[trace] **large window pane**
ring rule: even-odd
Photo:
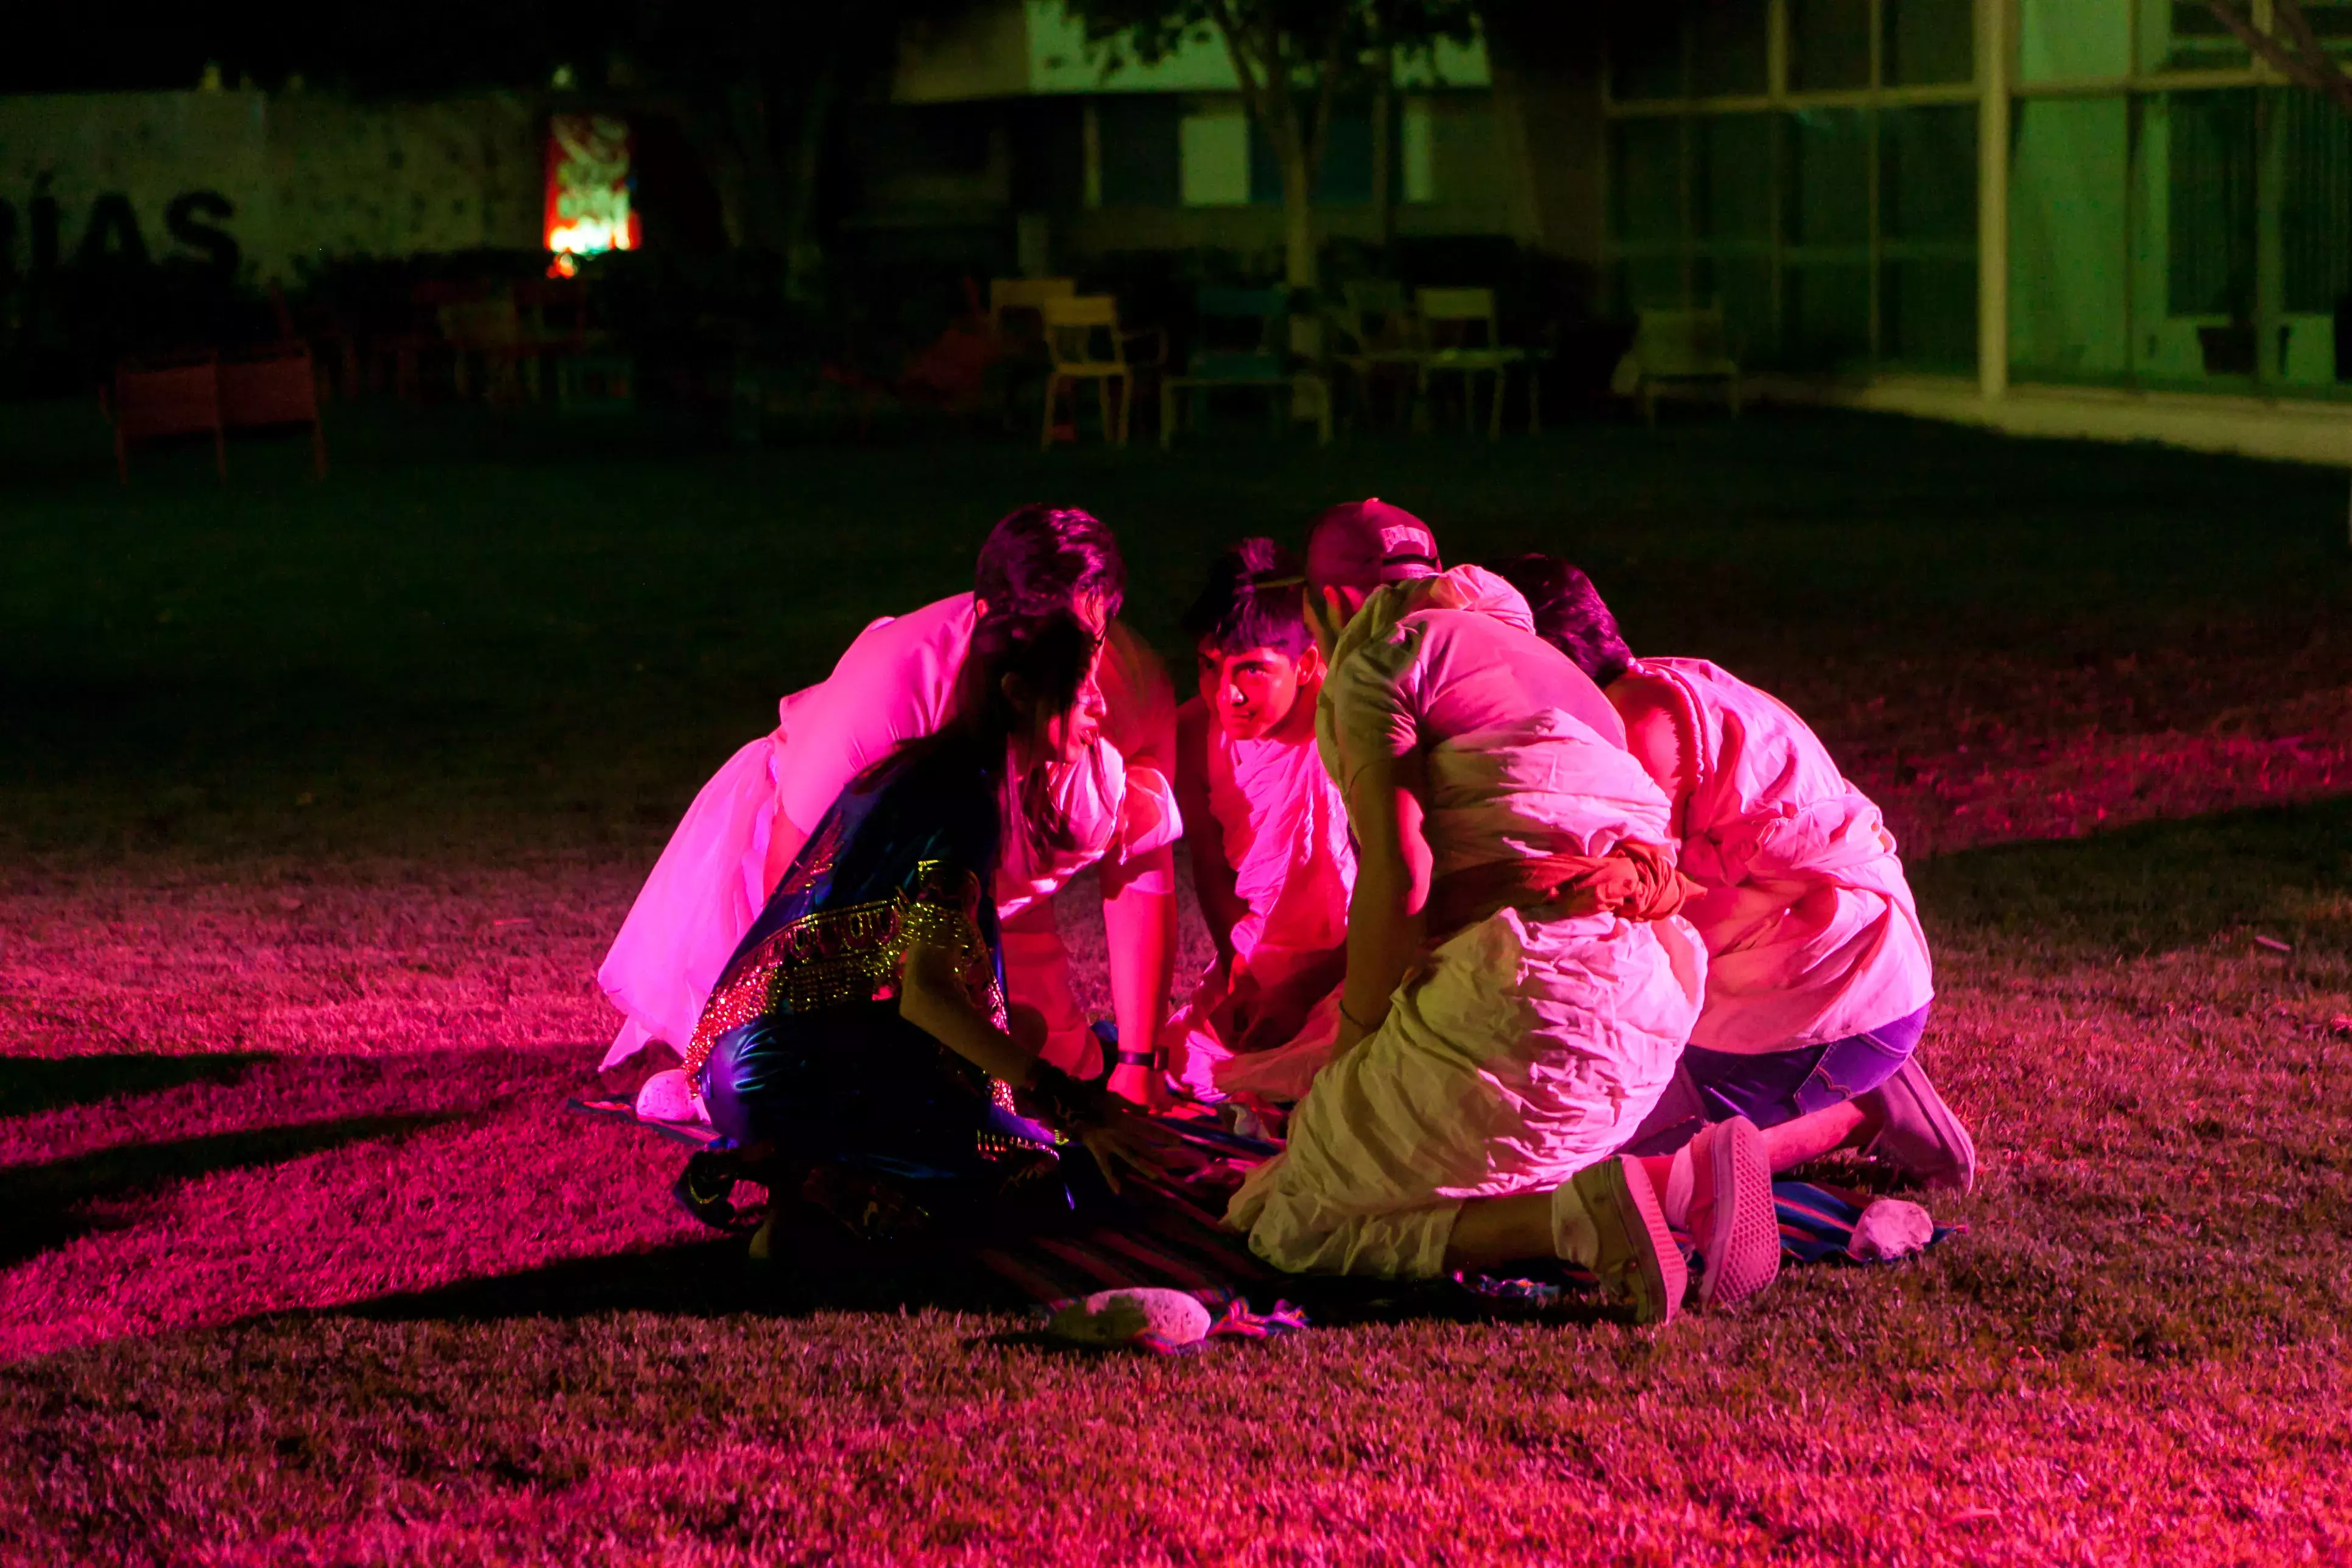
[[[1697,96],[1761,95],[1768,89],[1769,8],[1763,0],[1706,0],[1691,13],[1693,90]]]
[[[1698,235],[1705,239],[1766,243],[1770,239],[1772,177],[1772,116],[1758,114],[1709,116],[1694,123],[1696,206]]]
[[[1682,123],[1676,120],[1621,121],[1613,127],[1611,182],[1612,230],[1617,239],[1632,245],[1679,241],[1683,236],[1681,172]]]
[[[1884,0],[1884,74],[1887,84],[1903,86],[1965,82],[1974,79],[1974,0]]]
[[[2288,314],[2333,314],[2352,279],[2347,262],[2352,259],[2352,120],[2318,95],[2290,89],[2274,97],[2284,146],[2280,228],[2283,309]]]
[[[2069,81],[2126,76],[2130,68],[2130,0],[2018,0],[2018,68],[2026,81]]]
[[[2255,287],[2255,190],[2257,157],[2254,94],[2250,90],[2172,94],[2168,123],[2166,310],[2169,316],[2217,316],[2252,321]]]
[[[1323,159],[1318,173],[1315,198],[1319,204],[1359,205],[1370,202],[1372,184],[1372,127],[1369,104],[1336,105],[1328,128]],[[1282,199],[1281,163],[1262,128],[1253,120],[1250,131],[1250,199],[1253,203],[1278,205]],[[1391,158],[1392,171],[1399,161]]]
[[[1922,369],[1964,372],[1976,364],[1978,323],[1977,260],[1971,258],[1895,258],[1885,263],[1881,282],[1882,358],[1890,363]]]
[[[1724,313],[1728,344],[1733,354],[1746,368],[1762,368],[1776,363],[1778,349],[1772,321],[1772,264],[1768,255],[1736,255],[1704,258],[1694,268],[1693,292],[1696,303],[1719,305]]]
[[[2249,51],[2239,42],[2204,0],[2140,0],[2140,66],[2147,71],[2242,68],[2249,63]]]
[[[1618,268],[1618,290],[1622,305],[1630,310],[1679,308],[1686,304],[1684,265],[1677,258],[1640,258],[1624,260]]]
[[[2012,147],[2010,274],[2011,358],[2020,373],[2068,378],[2118,375],[2128,368],[2126,199],[2129,144],[2126,100],[2116,98],[2032,100],[2021,104]]]
[[[1886,237],[1904,240],[1972,242],[1977,231],[1977,108],[1966,104],[1886,110],[1880,116],[1881,224]]]
[[[1977,333],[1977,110],[1972,104],[1882,110],[1879,132],[1883,266],[1880,281],[1881,357],[1888,362],[1937,370],[1964,371],[1975,362]]]
[[[1105,206],[1132,205],[1175,206],[1181,196],[1181,125],[1183,118],[1181,100],[1171,94],[1104,94],[1096,100],[1101,150],[1101,200]]]
[[[1870,5],[1867,0],[1790,0],[1790,87],[1794,90],[1830,90],[1870,86]]]
[[[1608,41],[1611,96],[1622,100],[1685,97],[1683,30],[1679,17],[1668,8],[1626,7],[1612,15],[1608,25]]]
[[[1865,363],[1869,353],[1869,269],[1865,263],[1803,265],[1789,268],[1784,276],[1784,338],[1782,357],[1791,369],[1823,370]]]
[[[1868,145],[1864,111],[1852,110],[1799,110],[1786,117],[1788,160],[1786,236],[1791,244],[1805,247],[1866,247],[1869,237]]]

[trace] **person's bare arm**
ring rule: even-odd
[[[1672,809],[1671,821],[1678,837],[1684,830],[1696,782],[1695,736],[1686,736],[1673,688],[1660,678],[1633,672],[1612,684],[1604,693],[1620,716],[1625,730],[1627,750],[1670,799]]]
[[[1389,1012],[1391,997],[1417,955],[1424,941],[1433,859],[1423,831],[1423,764],[1417,751],[1400,757],[1373,759],[1360,769],[1349,793],[1349,819],[1358,847],[1357,879],[1350,901],[1339,1048],[1345,1049],[1379,1026]]]
[[[1236,891],[1235,875],[1224,853],[1223,832],[1213,813],[1206,768],[1209,726],[1215,721],[1196,700],[1179,710],[1176,791],[1186,830],[1185,837],[1200,910],[1222,964],[1230,966],[1233,959],[1232,932],[1248,911]]]
[[[1017,1089],[1028,1087],[1039,1065],[1034,1055],[996,1026],[972,1002],[960,977],[958,954],[943,948],[921,944],[909,947],[901,968],[899,1016],[988,1074]],[[1162,1169],[1171,1149],[1169,1138],[1133,1114],[1106,1107],[1099,1114],[1090,1113],[1082,1123],[1056,1129],[1085,1145],[1114,1193],[1119,1191],[1119,1166],[1152,1173]]]
[[[908,948],[902,965],[899,1003],[900,1016],[983,1071],[1017,1088],[1026,1083],[1035,1058],[978,1009],[961,982],[958,954],[941,947],[919,944]]]
[[[1172,986],[1177,932],[1172,848],[1165,847],[1129,860],[1105,863],[1102,873],[1103,910],[1114,1017],[1122,1050],[1149,1052],[1154,1048]],[[1116,1067],[1108,1082],[1112,1092],[1140,1105],[1152,1102],[1155,1074],[1146,1067]]]

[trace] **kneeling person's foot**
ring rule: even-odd
[[[1612,1299],[1630,1304],[1636,1324],[1664,1323],[1675,1317],[1687,1288],[1687,1269],[1680,1250],[1671,1236],[1657,1195],[1644,1169],[1635,1160],[1619,1156],[1585,1169],[1554,1194],[1553,1206],[1555,1252],[1567,1258],[1563,1205],[1580,1209],[1598,1237],[1597,1256],[1588,1261]]]
[[[1858,1098],[1857,1102],[1876,1114],[1882,1126],[1864,1153],[1888,1162],[1927,1188],[1969,1192],[1972,1186],[1977,1159],[1972,1140],[1964,1125],[1942,1100],[1915,1059],[1907,1059],[1895,1074],[1876,1089]]]
[[[1780,1260],[1780,1240],[1769,1159],[1762,1133],[1744,1116],[1708,1125],[1688,1147],[1690,1192],[1686,1227],[1702,1259],[1696,1300],[1702,1310],[1732,1306],[1766,1289],[1776,1278]],[[1684,1178],[1678,1169],[1673,1185],[1679,1186]]]

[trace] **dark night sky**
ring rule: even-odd
[[[207,62],[217,62],[231,87],[245,74],[271,89],[299,72],[311,84],[392,91],[467,86],[542,86],[553,63],[571,59],[591,68],[605,54],[609,21],[623,6],[515,0],[317,0],[313,5],[173,5],[109,0],[68,0],[61,5],[16,7],[10,38],[0,44],[0,93],[194,88]]]

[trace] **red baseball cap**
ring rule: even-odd
[[[1310,525],[1306,550],[1306,574],[1313,592],[1334,586],[1368,590],[1384,584],[1433,574],[1442,569],[1433,533],[1425,522],[1402,509],[1373,497],[1328,508]]]

